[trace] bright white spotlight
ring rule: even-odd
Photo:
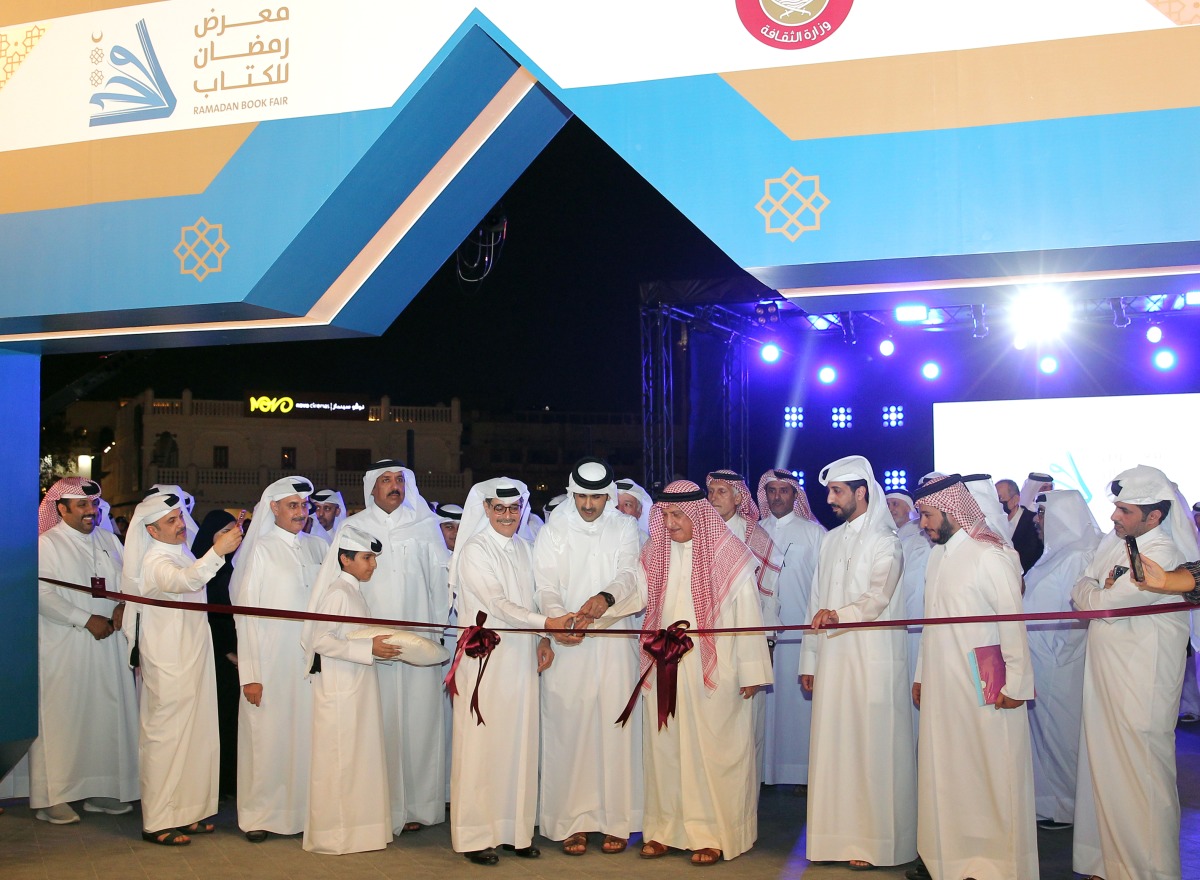
[[[1054,356],[1049,355],[1042,357],[1039,363],[1039,368],[1042,373],[1047,375],[1055,373],[1057,371],[1059,364],[1057,360]]]
[[[1071,321],[1073,312],[1072,303],[1059,288],[1045,286],[1033,286],[1020,289],[1009,304],[1009,323],[1014,336],[1014,346],[1020,350],[1031,341],[1044,342],[1056,339],[1064,333]]]
[[[921,369],[922,375],[928,380],[936,380],[940,375],[940,366],[935,362],[930,361],[924,364]]]
[[[882,356],[889,357],[895,352],[895,343],[890,339],[883,339],[879,345],[879,351]]]
[[[760,356],[763,361],[767,363],[774,363],[778,361],[781,355],[781,351],[778,345],[771,343],[767,343],[760,349]]]
[[[1146,332],[1146,340],[1152,344],[1157,344],[1161,342],[1163,337],[1163,332],[1161,327],[1157,325],[1151,325]]]
[[[902,323],[917,323],[924,322],[928,317],[928,309],[925,305],[915,304],[897,306],[895,310],[895,320]]]
[[[1200,305],[1200,291],[1188,291],[1185,295],[1185,305],[1192,306]]]
[[[1164,371],[1171,370],[1176,366],[1177,360],[1175,353],[1169,349],[1162,349],[1155,353],[1153,360],[1155,367]]]
[[[831,384],[835,381],[837,376],[836,371],[832,366],[823,366],[818,372],[818,379],[824,384]]]

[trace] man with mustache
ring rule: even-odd
[[[39,580],[39,735],[30,748],[30,806],[37,819],[59,825],[80,821],[69,802],[84,799],[84,811],[123,814],[133,809],[127,802],[137,799],[137,705],[133,681],[125,665],[124,640],[112,636],[120,628],[125,605]],[[39,507],[38,576],[87,586],[93,577],[102,577],[108,590],[120,590],[121,547],[113,533],[98,527],[99,483],[71,476],[52,485]]]
[[[331,544],[334,535],[341,524],[347,517],[346,506],[341,492],[331,488],[327,488],[313,492],[309,499],[314,509],[314,521],[311,528],[310,534],[323,539],[327,545]]]
[[[139,661],[142,677],[139,742],[143,840],[165,846],[188,845],[191,835],[213,833],[214,825],[203,820],[216,812],[219,787],[219,741],[214,664],[210,631],[205,614],[183,609],[145,605],[123,618],[123,629],[137,653],[131,649],[130,662]],[[206,599],[205,586],[243,539],[237,523],[231,523],[215,535],[212,548],[197,561],[188,548],[186,514],[178,495],[154,493],[136,506],[127,536],[121,591],[156,599],[203,603]]]
[[[238,823],[250,842],[263,842],[270,832],[288,836],[302,833],[307,812],[308,775],[310,756],[312,696],[296,648],[301,638],[301,621],[252,616],[237,616],[238,668],[243,697],[239,705],[238,732]],[[299,476],[281,478],[264,490],[235,561],[229,594],[234,604],[302,612],[307,608],[310,591],[329,545],[303,531],[313,484]]]
[[[414,473],[397,460],[387,459],[375,462],[363,477],[365,508],[344,521],[380,541],[383,546],[375,575],[362,586],[362,592],[375,617],[447,625],[449,618],[449,593],[447,585],[448,551],[436,517],[419,492]],[[445,822],[445,737],[442,711],[443,667],[421,667],[399,662],[380,664],[377,669],[383,717],[394,834],[419,831],[423,826]],[[442,632],[425,629],[417,633],[437,640]]]

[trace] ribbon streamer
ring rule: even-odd
[[[657,669],[657,700],[658,726],[660,730],[667,725],[667,719],[676,715],[678,666],[682,657],[693,648],[693,640],[685,633],[691,624],[685,620],[678,620],[665,629],[659,630],[643,642],[643,649],[651,658],[651,663],[639,679],[627,704],[616,723],[624,726],[630,716],[651,669]]]
[[[492,652],[500,644],[501,638],[495,631],[484,627],[487,617],[487,613],[481,610],[477,612],[476,625],[465,628],[459,639],[454,659],[444,679],[444,683],[451,698],[458,696],[455,674],[463,655],[479,660],[479,670],[473,690],[469,709],[477,719],[477,725],[485,725],[484,720],[479,709],[479,688]]]

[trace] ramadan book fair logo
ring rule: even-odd
[[[817,44],[833,34],[844,23],[854,0],[736,0],[737,11],[744,27],[762,43],[779,49],[801,49]]]

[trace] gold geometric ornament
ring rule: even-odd
[[[792,167],[780,178],[772,178],[764,180],[764,196],[756,205],[757,211],[765,217],[766,233],[781,233],[793,242],[806,231],[820,230],[821,214],[831,201],[820,190],[820,176],[805,176]]]
[[[0,33],[0,90],[4,87],[47,31],[46,27],[35,24],[23,29]]]
[[[180,241],[174,249],[174,254],[180,259],[180,274],[191,274],[201,283],[210,273],[218,273],[222,271],[222,259],[231,246],[223,239],[222,225],[210,223],[202,216],[193,225],[181,227]]]
[[[1200,24],[1200,3],[1195,0],[1148,0],[1148,2],[1176,24],[1185,25]]]

